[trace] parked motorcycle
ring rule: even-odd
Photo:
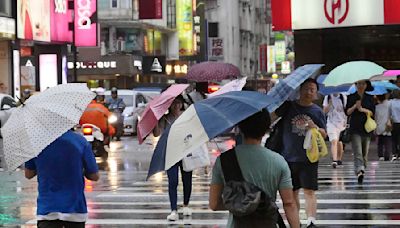
[[[101,129],[96,126],[92,124],[83,124],[82,126],[78,127],[77,131],[83,135],[87,141],[91,144],[93,153],[96,157],[100,157],[107,158],[108,156],[108,152],[104,149],[106,139],[104,135],[101,131]]]

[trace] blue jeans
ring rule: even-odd
[[[180,161],[173,166],[169,169],[167,170],[168,180],[168,187],[169,195],[171,210],[177,210],[177,197],[178,175],[178,169],[182,170],[181,171],[182,180],[183,184],[184,200],[184,205],[188,205],[189,203],[192,187],[192,172],[187,172],[183,170],[182,161]]]
[[[368,155],[369,147],[371,139],[370,136],[363,136],[356,134],[352,134],[351,138],[352,148],[354,156],[354,169],[356,174],[357,174],[361,171],[365,172],[365,169],[367,165],[368,159]]]

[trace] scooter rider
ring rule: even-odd
[[[122,114],[126,106],[122,98],[118,98],[118,89],[114,86],[111,90],[111,98],[110,98],[106,101],[106,105],[110,111],[114,113],[116,115],[117,119],[117,120],[113,125],[116,129],[116,140],[120,142],[120,138],[123,134],[123,128],[124,118]]]
[[[105,137],[104,138],[104,145],[109,145],[110,139],[115,133],[115,129],[112,125],[108,123],[108,119],[112,114],[101,102],[104,98],[104,89],[100,87],[96,89],[96,97],[92,101],[87,107],[82,116],[79,123],[80,125],[87,124],[92,124],[100,128]]]

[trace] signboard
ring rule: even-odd
[[[166,68],[165,70],[167,75],[183,76],[187,74],[189,68],[188,63],[187,61],[167,61]]]
[[[277,0],[271,0],[272,12],[273,30],[292,30],[326,28],[358,26],[392,24],[400,24],[400,15],[397,10],[400,8],[400,1],[396,0],[376,0],[372,1],[358,0]]]
[[[39,66],[40,86],[40,91],[44,91],[48,88],[56,86],[58,83],[57,61],[57,55],[55,54],[41,54],[39,57]]]
[[[280,63],[285,60],[286,56],[286,45],[285,41],[276,41],[275,44],[275,61],[278,63]]]
[[[218,37],[214,38],[209,38],[209,60],[222,60],[224,59],[223,42],[223,38],[219,38]]]
[[[97,0],[75,0],[75,38],[75,42],[76,46],[80,47],[84,47],[97,46]]]
[[[72,31],[69,31],[69,23],[72,22],[72,10],[68,10],[68,0],[50,0],[51,18],[50,22],[51,34],[51,41],[68,42],[72,42]]]
[[[51,34],[50,31],[50,0],[43,0],[39,1],[35,0],[17,0],[17,34],[18,38],[23,39],[41,41],[45,41],[49,42]]]
[[[165,74],[166,58],[165,56],[143,56],[143,66],[142,64],[144,74]]]
[[[79,62],[76,62],[76,69],[112,69],[117,68],[117,61],[83,61]],[[73,69],[74,67],[73,62],[68,62],[68,69]]]
[[[15,98],[21,98],[20,89],[20,55],[18,50],[13,50],[13,94]]]
[[[0,38],[9,39],[15,39],[15,20],[11,18],[1,17],[0,18]]]
[[[176,0],[176,24],[178,33],[179,45],[179,52],[180,56],[187,56],[194,55],[194,46],[193,37],[194,39],[193,30],[193,8],[192,6],[193,0]]]
[[[162,0],[139,0],[139,19],[162,19]]]
[[[265,44],[263,44],[259,46],[259,71],[262,72],[266,72],[267,70],[267,45]]]
[[[272,73],[276,72],[276,68],[275,55],[275,46],[271,45],[268,45],[267,48],[267,71],[268,73]]]
[[[291,66],[289,61],[283,61],[281,64],[281,73],[284,74],[290,74],[291,72]]]

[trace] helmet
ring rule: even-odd
[[[30,95],[31,93],[32,92],[28,89],[25,89],[23,92],[24,95]]]
[[[117,93],[118,91],[119,90],[115,87],[112,87],[111,89],[111,93]]]
[[[105,91],[105,89],[101,87],[97,87],[99,88],[96,88],[95,93],[98,95],[103,96]]]

